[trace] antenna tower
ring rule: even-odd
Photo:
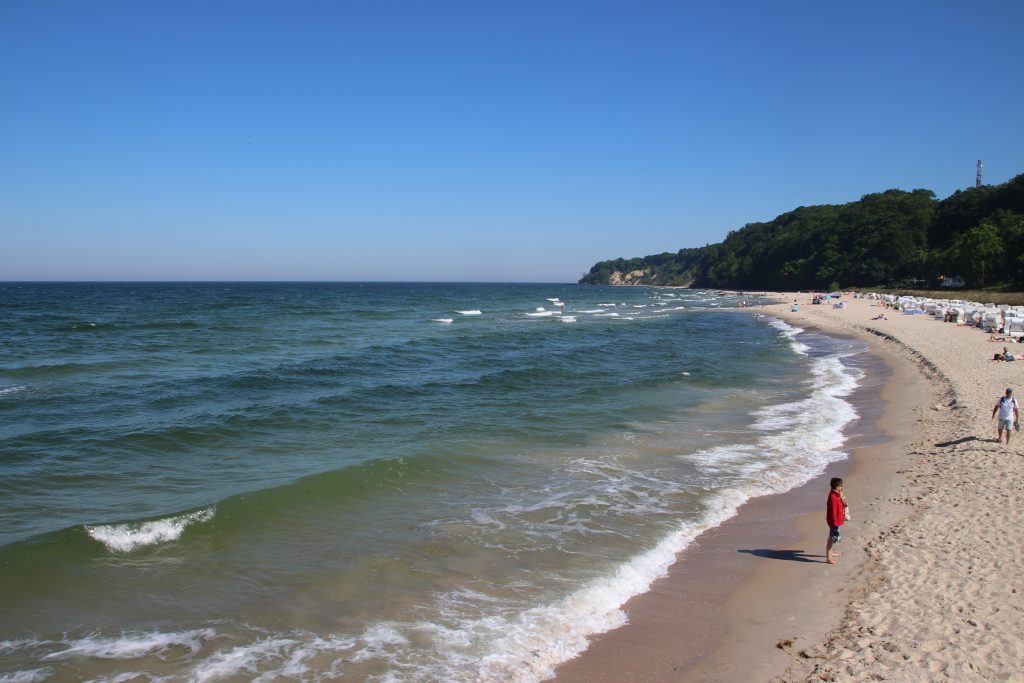
[[[982,170],[983,164],[981,159],[977,160],[976,181],[976,188],[980,188],[982,184]]]

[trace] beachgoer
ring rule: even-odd
[[[793,312],[798,312],[799,310],[799,306],[798,301],[794,300],[790,310]]]
[[[1006,445],[1010,443],[1011,431],[1015,428],[1019,428],[1019,406],[1017,401],[1012,394],[1012,388],[1007,388],[1004,395],[998,399],[993,409],[992,416],[995,419],[998,412],[997,441],[1001,441],[1004,429],[1006,433],[1005,440]]]
[[[829,535],[826,547],[826,563],[835,564],[835,560],[841,554],[832,552],[833,545],[841,541],[840,530],[846,519],[847,502],[843,492],[843,481],[840,477],[831,478],[830,485],[831,489],[826,503],[826,520],[829,527]]]

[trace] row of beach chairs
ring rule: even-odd
[[[988,332],[1000,332],[1015,337],[1024,336],[1024,306],[997,305],[957,300],[936,300],[917,297],[873,294],[867,297],[878,299],[896,306],[905,313],[925,315],[941,321],[954,322],[961,325],[975,326]]]

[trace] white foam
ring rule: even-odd
[[[553,298],[547,298],[548,301],[556,304],[556,305],[560,303],[560,299],[557,297]]]
[[[686,457],[694,461],[702,471],[716,478],[729,477],[749,496],[783,492],[801,484],[822,473],[829,464],[845,458],[843,428],[858,417],[856,411],[845,398],[853,391],[863,374],[860,369],[844,366],[837,355],[814,359],[811,367],[812,389],[810,396],[801,400],[760,409],[753,413],[753,427],[768,433],[751,443],[726,445],[703,450]]]
[[[214,637],[217,633],[211,628],[178,632],[155,632],[127,634],[115,638],[91,637],[64,642],[65,649],[44,656],[43,660],[57,660],[75,656],[90,657],[104,659],[131,659],[146,656],[155,656],[164,660],[179,656],[184,649],[193,654],[199,651],[204,642]]]
[[[545,317],[558,316],[562,314],[557,311],[543,311],[541,312],[532,312],[524,314],[530,317]]]
[[[475,310],[464,310],[454,311],[460,314],[466,316],[472,316],[481,315],[483,311],[474,309]]]
[[[615,303],[598,303],[597,306],[606,307],[615,307],[618,305]]]
[[[471,680],[487,682],[510,681],[534,683],[552,677],[557,665],[576,656],[588,647],[588,637],[622,626],[627,619],[622,607],[631,597],[648,591],[654,580],[665,575],[678,554],[701,533],[731,517],[746,498],[737,492],[725,492],[712,499],[701,521],[680,523],[653,548],[626,560],[607,575],[588,582],[564,598],[525,610],[507,609],[463,622],[454,628],[432,623],[406,624],[387,624],[389,628],[430,634],[436,651],[445,659],[431,663],[422,677],[428,680]],[[472,603],[495,602],[491,596],[472,597],[462,591],[444,596],[451,604],[466,601]],[[480,655],[479,647],[484,647],[487,653]]]
[[[0,674],[0,683],[35,683],[46,680],[53,674],[53,668],[38,668],[34,669]]]
[[[23,386],[18,386],[4,387],[0,388],[0,396],[11,395],[23,391],[28,387],[21,385]]]
[[[536,306],[535,311],[540,312],[542,312],[546,310],[545,307],[537,307]]]
[[[250,644],[236,647],[213,654],[193,669],[190,680],[199,683],[230,678],[247,674],[246,678],[254,679],[253,675],[259,673],[261,665],[269,661],[285,658],[288,653],[299,645],[300,641],[290,638],[266,638]],[[255,680],[273,680],[265,674]],[[306,671],[304,666],[301,673]]]
[[[809,347],[797,340],[795,337],[805,331],[801,328],[792,326],[781,320],[773,318],[768,319],[769,324],[782,332],[791,342],[793,350],[799,354],[803,355],[807,355]]]
[[[577,313],[590,314],[602,314],[606,310],[599,308],[597,309],[593,309],[583,310],[577,311]]]
[[[438,319],[433,319],[432,322],[435,322],[443,324],[452,324],[454,319],[450,318],[440,318]]]
[[[216,513],[216,507],[211,507],[183,515],[145,522],[108,525],[86,525],[85,529],[89,536],[103,544],[106,548],[114,552],[129,552],[143,547],[177,540],[189,525],[212,520]]]
[[[573,323],[577,320],[576,316],[563,316],[559,318],[562,322],[569,323]]]

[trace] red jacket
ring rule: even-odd
[[[829,495],[826,508],[826,520],[829,526],[840,526],[844,524],[845,520],[845,507],[842,499],[837,491],[832,490]]]

